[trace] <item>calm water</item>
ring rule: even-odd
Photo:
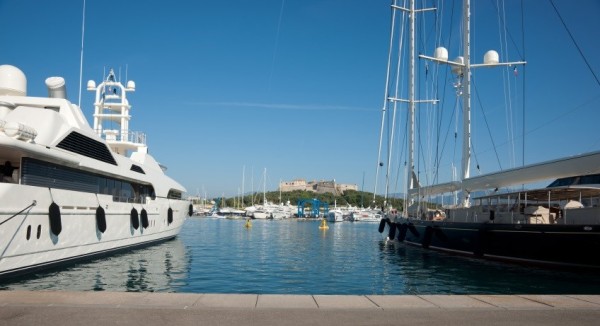
[[[0,289],[54,290],[144,291],[192,293],[320,294],[465,294],[469,293],[526,294],[600,293],[600,283],[596,274],[567,272],[522,267],[508,264],[484,261],[438,253],[400,244],[386,244],[377,230],[377,224],[344,222],[330,225],[330,230],[318,230],[319,222],[290,220],[276,221],[254,221],[251,229],[245,229],[243,220],[192,218],[187,221],[179,237],[159,245],[32,275],[0,284]]]

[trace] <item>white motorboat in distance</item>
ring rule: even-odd
[[[338,209],[334,209],[334,210],[329,211],[327,215],[327,222],[335,223],[336,222],[343,222],[344,220],[343,212],[342,211]]]

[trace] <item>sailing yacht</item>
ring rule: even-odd
[[[448,60],[448,51],[441,47],[436,48],[433,56],[420,55],[421,60],[450,66],[458,81],[456,85],[458,99],[462,104],[462,164],[460,177],[452,181],[438,184],[422,185],[414,166],[415,130],[414,112],[416,104],[431,101],[415,99],[415,16],[427,13],[431,8],[416,9],[414,0],[410,0],[409,8],[401,7],[394,0],[391,12],[406,12],[410,23],[410,44],[409,99],[398,99],[386,88],[386,101],[407,103],[409,107],[406,185],[407,195],[403,212],[396,214],[388,210],[379,227],[380,233],[388,226],[388,240],[401,242],[446,252],[491,259],[547,266],[577,268],[600,268],[600,188],[600,151],[586,153],[475,176],[470,175],[472,151],[471,140],[471,122],[472,70],[481,67],[490,67],[508,66],[512,69],[526,62],[500,62],[498,52],[490,51],[485,54],[483,64],[471,63],[470,0],[463,0],[463,55],[454,60]],[[426,201],[436,198],[460,197],[455,203],[431,207],[434,203]],[[528,189],[523,186],[545,181],[554,179],[545,187]],[[388,60],[388,77],[390,71]]]
[[[49,77],[46,81],[49,97],[27,96],[27,78],[21,70],[11,65],[0,65],[0,159],[2,163],[0,189],[0,278],[30,272],[63,263],[147,245],[174,238],[180,231],[187,215],[193,215],[193,205],[182,197],[186,189],[165,174],[166,168],[158,163],[148,152],[145,134],[129,130],[131,106],[126,95],[136,89],[132,80],[125,85],[118,81],[113,71],[98,85],[93,81],[88,82],[88,90],[95,92],[94,128],[90,127],[79,106],[67,101],[65,81],[62,77]]]

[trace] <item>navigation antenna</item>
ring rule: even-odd
[[[81,107],[82,82],[83,59],[84,44],[85,24],[85,15],[86,1],[84,0],[83,2],[82,23],[82,32],[81,43],[80,60],[80,64],[79,85],[79,91],[78,102],[78,106]]]

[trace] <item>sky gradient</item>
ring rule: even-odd
[[[356,184],[367,191],[373,191],[385,80],[390,22],[390,0],[288,0],[114,1],[86,0],[83,83],[92,78],[98,83],[109,68],[114,68],[120,78],[134,80],[138,89],[127,97],[133,106],[130,130],[146,132],[150,154],[169,168],[167,173],[186,187],[189,195],[206,192],[210,196],[236,196],[242,187],[242,172],[245,167],[244,191],[262,189],[262,172],[267,168],[267,190],[276,190],[280,180],[328,180]],[[527,66],[516,76],[526,81],[516,81],[517,97],[525,101],[526,156],[521,155],[522,140],[517,141],[516,149],[501,149],[509,136],[506,129],[494,126],[509,119],[516,126],[513,137],[521,138],[523,104],[513,109],[509,118],[504,109],[503,92],[494,86],[482,86],[488,78],[502,77],[503,72],[477,75],[479,95],[486,98],[495,92],[500,101],[485,103],[487,121],[498,134],[483,127],[474,128],[475,147],[483,172],[498,170],[497,155],[503,160],[502,169],[512,164],[531,163],[600,149],[600,88],[548,1],[525,1],[525,34],[521,33],[520,1],[506,1],[507,22],[519,25],[510,33],[520,47],[525,36]],[[83,1],[0,0],[0,63],[18,66],[27,75],[29,95],[47,96],[44,81],[48,76],[63,76],[66,80],[69,100],[78,103]],[[600,1],[578,0],[576,8],[567,0],[553,0],[595,74],[600,74],[600,19]],[[495,1],[473,1],[475,37],[493,36],[474,43],[474,60],[479,62],[489,43],[498,42],[498,28],[494,17],[490,20],[476,16],[492,13]],[[92,122],[94,94],[83,88],[81,106],[88,120]],[[500,149],[496,155],[487,139],[490,133],[496,136],[495,144]],[[474,109],[474,122],[483,122]],[[515,50],[509,59],[521,60]],[[450,82],[446,96],[453,92]]]

